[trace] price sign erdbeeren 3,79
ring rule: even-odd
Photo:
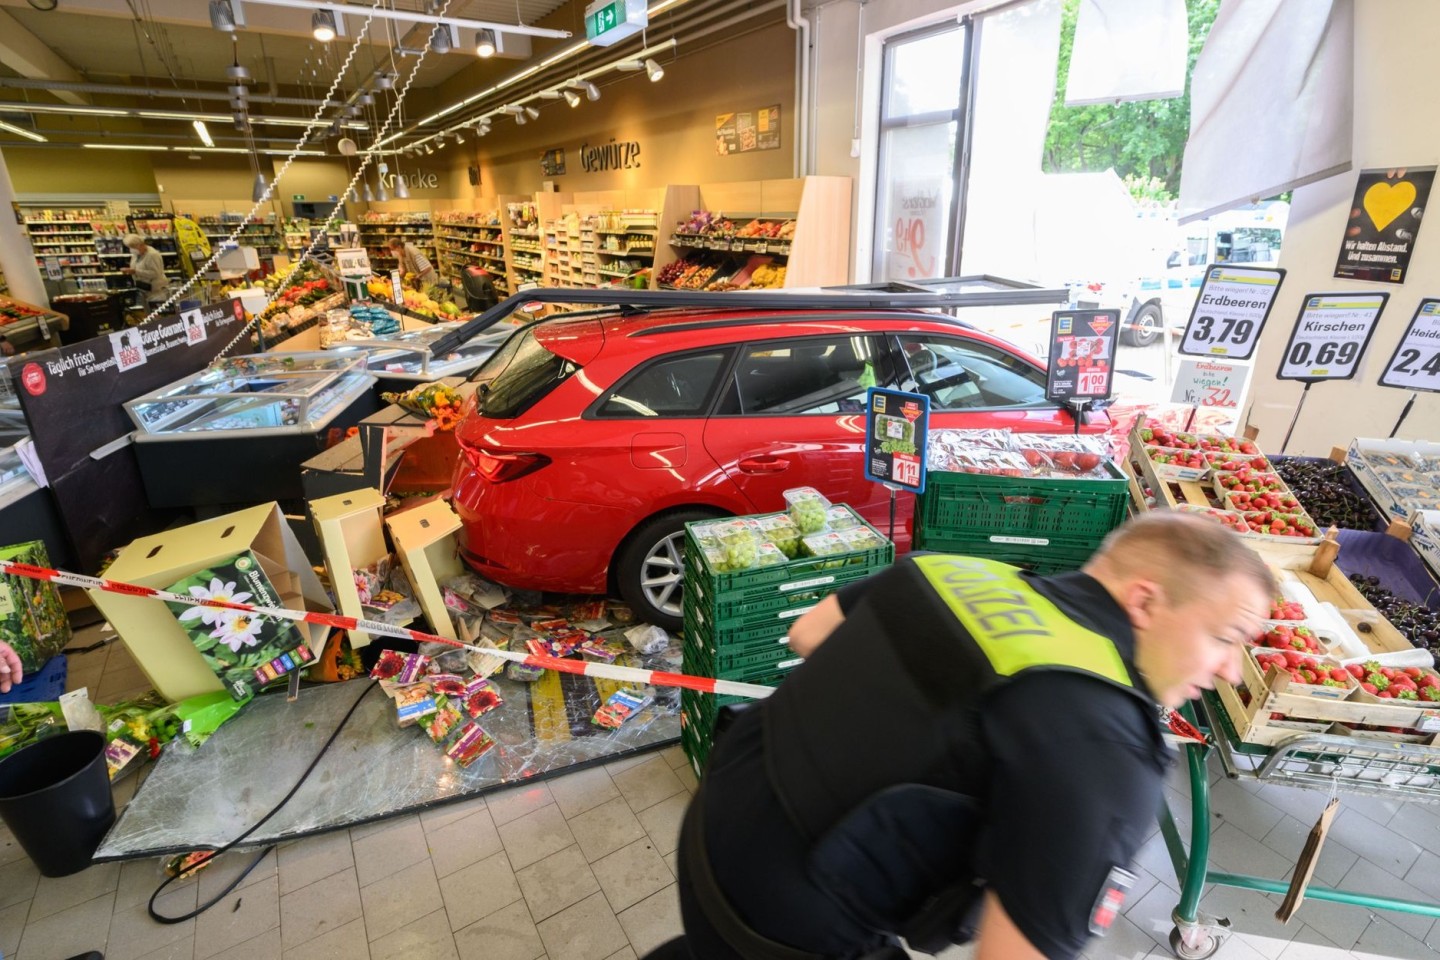
[[[1183,354],[1231,359],[1247,359],[1251,357],[1284,277],[1285,270],[1254,267],[1225,266],[1211,268],[1207,273],[1182,337],[1178,352]]]
[[[1382,292],[1319,294],[1306,296],[1280,363],[1278,379],[1312,381],[1352,378],[1371,338],[1389,295]]]
[[[1420,304],[1405,333],[1379,379],[1381,385],[1421,391],[1440,392],[1440,299],[1423,299]]]

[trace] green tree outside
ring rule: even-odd
[[[1064,0],[1055,97],[1041,165],[1045,173],[1095,172],[1113,168],[1137,200],[1167,202],[1178,196],[1184,149],[1188,137],[1190,117],[1189,79],[1218,10],[1220,0],[1186,0],[1189,28],[1186,88],[1180,98],[1076,107],[1065,107],[1065,94],[1080,0]]]

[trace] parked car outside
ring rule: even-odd
[[[943,314],[894,310],[749,310],[737,308],[555,316],[518,330],[476,373],[478,406],[456,429],[460,448],[452,499],[463,522],[461,555],[480,574],[511,587],[571,593],[619,592],[641,618],[675,630],[680,625],[684,522],[705,518],[783,510],[786,489],[813,485],[835,503],[847,503],[883,532],[889,532],[890,491],[863,477],[866,389],[872,386],[918,391],[932,399],[932,427],[1005,427],[1024,432],[1071,432],[1073,416],[1046,399],[1044,367],[1016,348]],[[914,497],[900,496],[893,535],[899,550],[908,549]],[[1084,431],[1101,432],[1107,427],[1101,414]]]

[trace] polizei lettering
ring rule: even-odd
[[[1021,636],[1047,636],[1051,633],[1045,628],[1042,620],[1030,605],[1030,597],[1003,585],[995,573],[983,567],[970,566],[960,559],[946,564],[947,568],[941,577],[940,584],[957,601],[982,629],[993,632],[993,637],[998,640]]]
[[[640,167],[640,159],[641,147],[637,141],[618,142],[613,139],[607,144],[592,147],[587,143],[581,145],[580,154],[582,169],[586,172],[598,172],[611,170],[636,169]]]

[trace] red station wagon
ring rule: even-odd
[[[456,428],[461,452],[454,477],[453,502],[463,521],[462,555],[478,573],[512,587],[571,593],[619,592],[641,618],[675,630],[680,625],[683,524],[696,519],[784,510],[783,490],[812,485],[836,503],[849,504],[884,533],[889,526],[890,492],[862,476],[866,390],[872,386],[918,391],[932,399],[932,427],[1004,427],[1026,432],[1072,432],[1073,415],[1045,398],[1045,368],[1030,356],[945,314],[895,309],[745,309],[745,295],[728,294],[724,307],[603,310],[554,316],[518,330],[477,372],[478,408]],[[908,549],[913,497],[901,495],[893,534],[899,550]],[[1087,432],[1105,429],[1098,421],[1083,428]]]

